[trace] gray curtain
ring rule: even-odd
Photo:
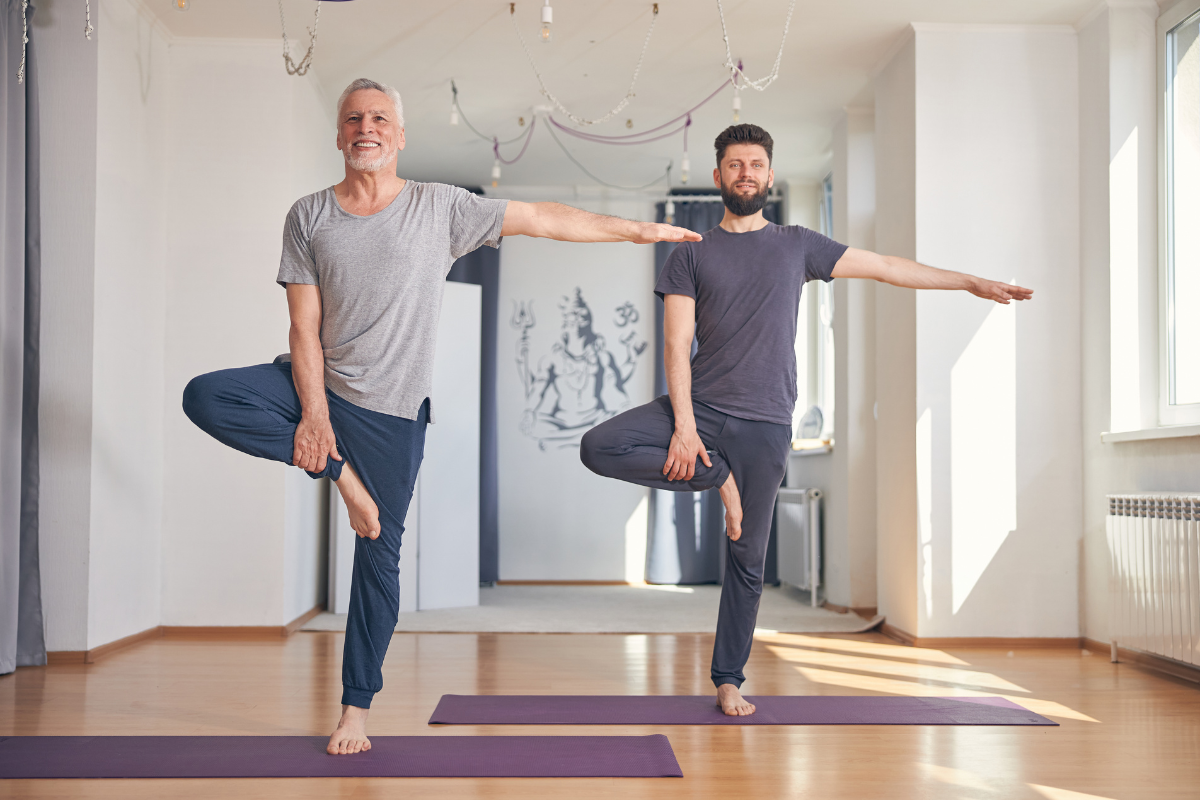
[[[4,174],[0,197],[0,435],[0,674],[8,674],[18,667],[46,663],[38,562],[38,422],[40,283],[40,238],[38,181],[37,74],[32,40],[27,47],[24,84],[16,81],[21,60],[23,30],[21,0],[0,0],[0,62],[4,72],[0,82],[0,171]],[[32,19],[34,9],[31,3],[26,15]]]
[[[482,247],[455,261],[447,280],[480,285],[482,290],[481,337],[480,459],[479,490],[480,513],[479,524],[479,579],[481,583],[494,583],[498,578],[498,489],[497,458],[498,444],[496,398],[496,341],[498,320],[499,248]]]
[[[647,551],[646,581],[653,584],[697,584],[721,582],[724,564],[724,509],[716,490],[699,493],[651,490],[649,541]],[[674,224],[701,233],[716,227],[724,215],[725,208],[721,202],[709,200],[687,200],[688,196],[713,194],[707,190],[674,194]],[[658,345],[656,349],[656,395],[668,394],[663,359],[663,305],[659,301],[655,306]],[[672,243],[656,243],[655,248],[655,274],[656,280],[676,245]],[[772,532],[764,578],[766,583],[777,583],[774,536]],[[772,200],[764,209],[765,219],[779,224],[782,204]],[[665,203],[658,203],[656,218],[658,222],[665,222]]]

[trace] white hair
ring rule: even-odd
[[[354,80],[347,86],[338,99],[336,112],[340,125],[342,109],[347,99],[353,92],[366,89],[379,91],[385,94],[393,103],[397,117],[397,121],[400,127],[404,128],[403,108],[400,94],[396,89],[388,85],[365,78],[360,78]]]

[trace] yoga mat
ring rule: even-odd
[[[443,695],[429,722],[433,724],[551,724],[594,725],[599,724],[692,725],[1054,725],[1058,724],[1003,698],[859,696],[757,696],[745,698],[757,706],[756,714],[745,716],[727,716],[720,711],[713,696],[483,696]]]
[[[372,736],[370,752],[333,756],[325,752],[327,737],[247,736],[41,736],[0,738],[0,779],[43,778],[219,778],[280,777],[683,777],[666,735],[643,736]]]

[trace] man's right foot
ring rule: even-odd
[[[718,702],[724,714],[734,716],[742,716],[754,714],[757,708],[743,698],[738,687],[731,684],[723,684],[717,688]]]
[[[726,508],[726,532],[731,540],[736,541],[741,537],[741,524],[743,515],[739,492],[732,471],[731,471],[726,481],[719,489],[719,494]]]
[[[346,506],[351,526],[360,537],[374,539],[378,537],[380,532],[379,513],[378,508],[366,487],[349,463],[344,463],[339,479],[335,483]]]

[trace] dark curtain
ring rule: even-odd
[[[482,290],[480,434],[479,513],[479,579],[481,583],[495,582],[498,578],[498,500],[496,382],[496,343],[498,316],[499,252],[498,248],[482,247],[455,261],[447,280],[480,285]]]
[[[16,667],[46,663],[38,561],[38,427],[40,295],[40,236],[38,178],[38,117],[34,45],[28,44],[23,84],[15,78],[21,62],[23,26],[20,0],[0,0],[0,147],[0,170],[4,174],[0,205],[0,334],[3,340],[0,349],[0,605],[0,674],[12,672]],[[27,15],[32,18],[34,9],[31,3]]]
[[[715,488],[704,493],[651,491],[650,524],[646,580],[650,583],[697,584],[721,582],[724,564],[724,507]],[[725,214],[724,204],[714,200],[688,200],[689,194],[673,195],[675,225],[701,233],[716,227]],[[658,339],[656,350],[655,384],[657,395],[668,394],[663,357],[663,303],[655,303],[655,320]],[[659,242],[655,246],[655,275],[656,281],[676,244]],[[774,529],[772,530],[764,579],[766,583],[777,583]],[[780,201],[770,201],[764,209],[764,218],[779,224],[782,209]],[[655,221],[665,222],[665,203],[658,203]],[[662,537],[672,540],[675,546],[663,548]]]

